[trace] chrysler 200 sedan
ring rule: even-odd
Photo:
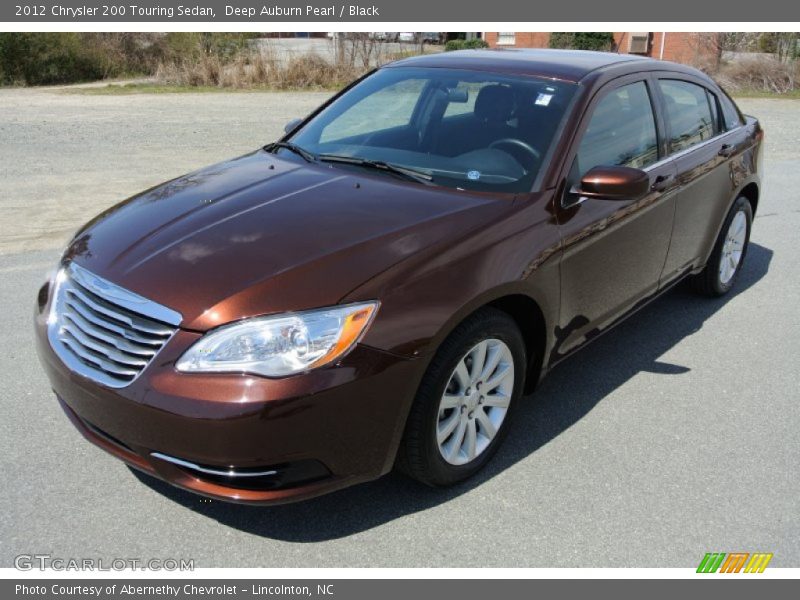
[[[450,485],[477,473],[498,449],[523,398],[551,368],[685,277],[703,294],[717,297],[730,292],[742,267],[760,194],[761,128],[755,119],[743,116],[726,93],[704,74],[685,66],[625,55],[567,51],[465,51],[400,60],[362,77],[304,119],[288,124],[284,138],[252,153],[169,181],[107,210],[77,232],[52,276],[39,291],[35,316],[39,355],[64,412],[87,439],[134,467],[188,490],[223,500],[268,504],[307,498],[381,476],[395,467],[432,486]]]

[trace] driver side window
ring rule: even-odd
[[[642,81],[620,87],[611,91],[597,103],[588,126],[579,147],[573,168],[574,179],[578,179],[595,166],[625,166],[637,168],[644,168],[658,161],[658,148],[655,119],[646,84]]]

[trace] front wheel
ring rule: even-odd
[[[424,376],[410,413],[398,459],[398,466],[415,479],[434,486],[450,485],[469,477],[482,468],[496,451],[507,431],[511,415],[522,393],[526,364],[525,345],[518,327],[507,314],[495,309],[484,308],[474,314],[458,327],[442,344]]]
[[[726,218],[706,267],[692,279],[694,287],[701,294],[714,297],[722,296],[730,291],[742,267],[748,246],[753,217],[752,208],[748,199],[740,195],[734,203]]]

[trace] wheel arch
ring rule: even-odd
[[[495,290],[492,294],[482,296],[460,310],[440,331],[435,337],[431,346],[437,348],[462,323],[482,308],[490,307],[504,312],[514,321],[521,331],[526,348],[527,360],[526,376],[524,393],[528,394],[534,390],[542,374],[547,351],[550,346],[548,323],[554,318],[548,318],[548,304],[517,288],[504,287]]]
[[[713,251],[716,241],[720,235],[726,218],[734,204],[739,197],[745,197],[750,203],[754,218],[755,216],[760,194],[760,180],[756,177],[752,177],[735,189],[730,198],[723,214],[713,231],[713,236],[702,257],[702,262],[695,265],[694,273],[700,272],[707,263]]]
[[[484,305],[500,310],[508,315],[514,320],[521,332],[525,343],[528,362],[526,370],[524,394],[531,393],[535,388],[539,380],[547,344],[547,332],[545,316],[540,306],[532,297],[519,293],[502,296]]]
[[[737,196],[744,196],[750,203],[754,217],[756,213],[759,199],[759,186],[757,182],[751,181],[742,188]]]

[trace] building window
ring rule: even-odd
[[[497,45],[515,45],[516,41],[515,40],[515,32],[498,32],[497,37]]]
[[[649,32],[629,32],[629,45],[628,52],[632,54],[648,54],[650,37]]]

